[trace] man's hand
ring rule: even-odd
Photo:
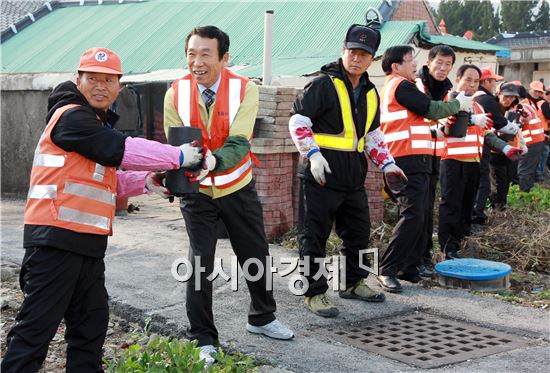
[[[408,180],[406,176],[402,170],[394,163],[390,163],[382,168],[384,175],[385,182],[392,193],[397,194],[405,189],[407,184]]]
[[[172,196],[170,192],[165,186],[164,181],[166,177],[166,172],[160,172],[156,173],[151,173],[146,177],[146,183],[145,187],[149,192],[154,193],[166,199]]]
[[[508,145],[506,145],[503,149],[502,151],[505,156],[509,159],[513,161],[519,160],[519,159],[522,154],[522,149]]]
[[[321,153],[320,151],[313,154],[309,157],[310,167],[311,172],[315,180],[323,187],[326,183],[325,173],[331,173],[331,171],[328,163]]]
[[[509,123],[505,126],[497,130],[499,132],[503,134],[510,134],[515,135],[519,130],[520,129],[517,123],[513,122],[507,122]]]
[[[444,122],[444,126],[446,129],[450,129],[454,124],[456,122],[456,118],[455,116],[451,116],[447,118],[446,119]]]
[[[490,119],[491,113],[483,113],[481,114],[477,114],[471,115],[471,123],[480,127],[484,129],[491,128],[493,124],[493,122],[491,118]]]
[[[180,145],[181,154],[182,154],[180,158],[181,162],[180,161],[180,166],[186,168],[192,168],[196,166],[200,163],[203,158],[203,154],[201,152],[201,148],[197,147],[198,143],[196,140],[192,142]]]
[[[469,112],[471,109],[473,105],[473,96],[466,96],[464,92],[465,91],[461,91],[456,97],[460,104],[460,111],[464,111]]]
[[[189,177],[189,182],[199,182],[206,178],[209,173],[215,168],[217,163],[216,159],[210,150],[207,146],[203,146],[201,152],[204,156],[203,155],[202,167],[199,172],[194,172],[186,171],[185,175]]]
[[[528,147],[524,144],[520,146],[521,151],[521,155],[524,155],[528,153]]]

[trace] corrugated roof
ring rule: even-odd
[[[550,30],[546,30],[542,31],[519,32],[511,33],[502,33],[486,41],[487,43],[500,46],[509,48],[524,47],[546,47],[550,46]]]
[[[136,74],[168,69],[186,68],[183,49],[184,39],[193,26],[211,24],[216,25],[228,33],[231,39],[230,64],[249,67],[239,70],[242,74],[253,77],[261,76],[263,49],[264,14],[266,10],[274,10],[273,56],[272,72],[273,76],[300,75],[315,72],[324,64],[334,60],[340,56],[343,36],[351,23],[364,23],[364,15],[369,7],[379,8],[383,0],[344,1],[310,0],[292,0],[275,2],[259,1],[175,1],[158,0],[150,2],[75,6],[57,9],[2,43],[2,73],[73,72],[81,53],[90,47],[103,46],[113,49],[121,55],[125,74]],[[382,41],[377,55],[382,54],[389,46],[408,43],[418,33],[432,44],[440,35],[427,35],[424,21],[391,21],[385,23],[382,29]],[[481,44],[484,50],[497,50],[503,48],[493,46],[460,38],[445,36],[443,42],[468,49],[477,49]],[[467,48],[473,45],[477,48]]]
[[[214,24],[228,33],[231,37],[230,60],[233,64],[255,64],[262,60],[263,48],[263,32],[264,14],[266,10],[274,10],[274,27],[273,58],[294,59],[322,57],[329,58],[340,53],[343,37],[349,24],[364,22],[364,15],[369,6],[377,7],[382,0],[352,1],[301,1],[278,2],[184,1],[180,2],[160,1],[127,4],[69,7],[56,10],[23,30],[2,44],[2,72],[8,73],[23,72],[61,72],[74,71],[82,50],[95,46],[106,46],[118,52],[121,56],[125,73],[139,73],[185,67],[183,40],[192,27],[199,25]],[[282,75],[286,73],[274,65],[272,73]]]
[[[490,44],[485,42],[481,42],[467,39],[462,37],[451,35],[442,35],[436,34],[434,35],[429,35],[429,38],[421,38],[424,40],[433,45],[444,44],[451,46],[451,47],[468,50],[485,51],[494,51],[509,50],[505,47]]]
[[[2,0],[0,3],[0,30],[3,30],[27,16],[28,13],[32,13],[39,8],[44,5],[44,0],[28,0],[24,1],[20,0]]]

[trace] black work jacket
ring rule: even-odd
[[[364,136],[367,111],[366,93],[375,87],[366,72],[362,75],[366,85],[360,95],[357,106],[354,100],[352,85],[346,75],[341,60],[326,65],[321,68],[321,75],[306,85],[303,94],[297,98],[291,111],[292,114],[299,114],[310,118],[313,124],[312,129],[313,133],[337,134],[342,132],[344,127],[342,119],[342,113],[335,86],[331,80],[331,76],[341,79],[345,82],[350,100],[356,132],[358,139]],[[326,175],[326,187],[338,190],[347,191],[363,189],[367,170],[367,160],[364,152],[351,151],[351,152],[325,149],[321,149],[321,153],[326,159],[333,173]],[[314,179],[310,171],[309,164],[299,170],[299,176],[313,181]],[[379,106],[369,132],[379,127],[380,121]]]

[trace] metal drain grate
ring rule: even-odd
[[[526,341],[519,337],[464,323],[423,313],[414,313],[370,321],[359,325],[325,328],[318,328],[316,332],[335,340],[409,364],[424,368],[432,368],[468,360],[526,346]]]

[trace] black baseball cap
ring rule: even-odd
[[[505,83],[500,86],[499,91],[498,93],[505,96],[514,96],[518,97],[520,96],[518,88],[515,84],[511,83]]]
[[[361,49],[366,51],[374,56],[380,44],[381,39],[379,31],[364,25],[355,24],[350,26],[347,32],[344,42],[344,47],[347,49]]]

